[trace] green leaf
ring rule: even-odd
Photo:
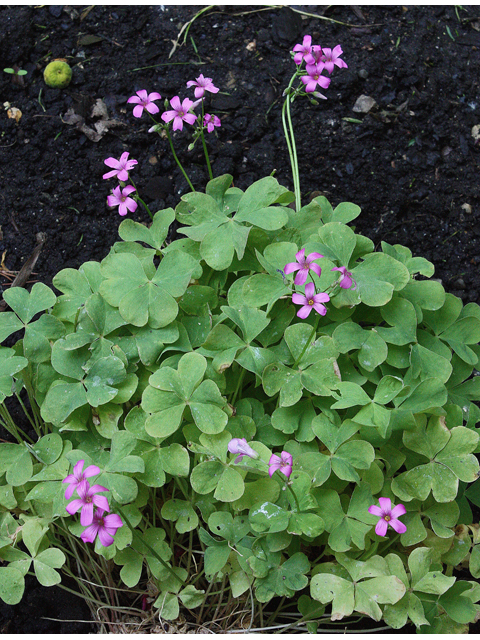
[[[124,220],[119,226],[118,233],[123,240],[132,242],[137,241],[143,242],[148,245],[160,251],[167,235],[170,225],[175,220],[175,213],[173,209],[169,208],[155,213],[151,226],[147,227],[130,219]]]
[[[0,597],[7,605],[17,605],[22,599],[25,587],[24,577],[20,571],[12,567],[6,566],[8,567],[0,567]]]
[[[164,519],[174,521],[176,524],[176,530],[182,534],[193,530],[197,528],[199,521],[198,517],[190,502],[177,499],[170,499],[162,507],[161,514]]]
[[[385,254],[379,253],[374,253],[366,256],[361,264],[355,267],[352,271],[354,277],[357,283],[357,289],[360,295],[361,299],[367,306],[378,307],[386,305],[392,297],[394,290],[403,290],[409,281],[410,277],[408,270],[404,265]]]
[[[59,548],[49,548],[39,554],[35,557],[33,562],[35,574],[40,584],[46,587],[52,586],[61,582],[61,576],[59,572],[54,569],[62,567],[66,560],[65,554]]]
[[[13,311],[17,314],[24,324],[29,323],[36,314],[49,308],[53,307],[56,301],[56,297],[52,290],[43,283],[37,282],[28,293],[23,287],[11,287],[4,292],[4,299]]]
[[[354,585],[350,581],[338,576],[326,573],[319,573],[311,578],[310,590],[312,598],[326,604],[332,602],[331,621],[340,620],[347,616],[349,616],[353,613],[355,602],[355,596]]]
[[[179,598],[184,606],[189,609],[195,608],[199,606],[203,603],[205,596],[205,591],[196,589],[193,585],[187,585],[179,594]]]

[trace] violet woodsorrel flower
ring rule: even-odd
[[[73,474],[68,475],[62,482],[70,485],[65,492],[65,499],[70,499],[78,485],[87,478],[100,474],[100,468],[94,465],[88,466],[83,472],[83,468],[85,461],[80,459],[75,465],[73,469]]]
[[[162,120],[167,123],[173,120],[173,130],[183,130],[183,122],[193,125],[197,121],[197,116],[189,111],[193,106],[194,104],[189,98],[185,98],[182,103],[177,95],[170,100],[170,104],[174,109],[166,111],[161,115]]]
[[[334,66],[341,68],[348,68],[347,64],[343,61],[340,57],[343,53],[341,46],[337,45],[333,50],[330,48],[323,48],[323,54],[321,60],[328,73],[330,74],[334,71]]]
[[[138,204],[133,199],[127,196],[137,190],[132,186],[127,184],[123,189],[119,186],[113,189],[112,194],[107,197],[107,202],[109,207],[119,206],[119,215],[124,216],[127,214],[127,210],[133,213],[137,208]]]
[[[194,81],[192,80],[187,82],[187,88],[194,86],[196,87],[194,93],[194,94],[197,99],[203,97],[206,90],[212,93],[216,93],[220,90],[214,86],[212,79],[208,77],[204,77],[201,73]]]
[[[310,282],[305,285],[305,295],[296,293],[292,294],[292,300],[294,304],[300,304],[304,306],[297,312],[297,316],[303,319],[307,318],[311,312],[312,308],[323,316],[326,314],[327,310],[323,303],[330,300],[329,294],[323,293],[315,294],[315,288],[314,283]]]
[[[302,44],[297,44],[293,47],[293,51],[296,52],[293,59],[296,64],[300,65],[307,56],[312,53],[312,44],[311,46],[312,39],[310,35],[305,35]]]
[[[340,267],[336,267],[331,270],[334,271],[339,271],[342,275],[339,282],[339,286],[344,289],[348,289],[355,283],[354,289],[356,289],[356,284],[354,280],[351,271],[350,273],[344,265]]]
[[[319,277],[321,274],[321,267],[312,261],[314,260],[323,258],[324,256],[316,252],[310,253],[305,259],[305,249],[302,249],[295,255],[297,262],[293,263],[289,263],[285,266],[284,273],[289,274],[295,271],[299,271],[294,280],[294,284],[299,286],[305,283],[310,269],[316,273]]]
[[[106,165],[114,169],[114,170],[107,173],[103,175],[103,179],[108,179],[115,176],[117,177],[119,181],[126,182],[128,179],[128,173],[138,162],[134,159],[128,160],[129,152],[124,152],[121,156],[119,161],[112,157],[105,159],[104,162]]]
[[[217,115],[206,114],[205,113],[203,125],[207,127],[208,134],[213,132],[215,127],[219,127],[221,126],[221,122]]]
[[[291,454],[285,451],[282,451],[280,457],[274,454],[273,453],[269,461],[269,470],[268,472],[271,478],[277,470],[288,478],[291,475],[293,462],[293,458]]]
[[[81,508],[81,513],[80,522],[82,526],[87,526],[91,524],[93,519],[93,509],[94,505],[106,511],[110,511],[110,510],[107,498],[104,496],[97,495],[98,492],[104,491],[108,491],[108,489],[100,485],[93,485],[92,488],[87,480],[83,480],[77,487],[77,492],[80,498],[72,501],[66,507],[67,512],[71,515],[75,514]]]
[[[117,529],[123,526],[123,523],[120,517],[116,514],[111,514],[104,517],[104,509],[100,508],[93,514],[93,521],[91,525],[83,531],[80,537],[85,542],[94,543],[96,536],[98,535],[101,545],[108,548],[113,542]]]
[[[323,68],[323,63],[321,62],[317,64],[306,64],[306,71],[308,75],[304,76],[301,76],[301,81],[306,85],[304,90],[308,93],[312,93],[316,91],[317,84],[321,87],[325,89],[329,86],[330,82],[330,78],[321,75]],[[318,96],[325,99],[327,98],[318,92],[316,92]]]
[[[403,504],[399,504],[393,507],[390,498],[379,497],[379,502],[380,506],[373,505],[368,508],[368,512],[380,518],[375,528],[375,533],[380,536],[385,536],[389,525],[398,533],[402,534],[406,532],[407,528],[402,522],[398,520],[398,517],[406,513],[406,509]]]
[[[133,116],[137,118],[141,117],[144,109],[151,114],[155,114],[159,112],[159,107],[152,101],[161,99],[161,95],[157,92],[153,92],[148,94],[146,90],[141,90],[135,93],[138,95],[130,97],[127,101],[127,103],[134,103],[138,105],[133,108]]]
[[[245,438],[233,438],[228,444],[228,452],[235,454],[239,454],[235,460],[235,464],[240,462],[245,455],[253,459],[257,459],[259,456],[259,454],[249,446]]]

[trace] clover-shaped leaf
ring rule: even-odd
[[[414,433],[404,432],[404,442],[407,447],[420,453],[431,460],[426,463],[415,467],[397,476],[392,482],[392,491],[403,500],[410,501],[413,497],[423,501],[427,498],[431,491],[436,501],[441,503],[453,501],[457,495],[459,479],[465,482],[473,482],[477,477],[480,467],[478,461],[473,453],[480,437],[474,431],[465,427],[455,427],[449,431],[443,423],[436,419],[430,421],[427,427]]]
[[[300,552],[295,553],[282,564],[271,566],[264,577],[257,577],[255,583],[255,594],[259,602],[265,603],[270,601],[275,595],[282,596],[292,597],[296,591],[299,591],[308,585],[308,579],[305,574],[310,570],[310,563],[305,555]]]
[[[227,424],[228,416],[223,410],[225,403],[216,384],[211,380],[203,380],[207,365],[206,359],[198,353],[186,353],[179,361],[177,370],[167,366],[161,367],[149,378],[149,385],[143,394],[142,406],[145,411],[151,414],[148,418],[146,424],[146,432],[155,437],[166,437],[175,432],[181,423],[185,409],[189,408],[195,423],[202,432],[209,434],[220,433]]]
[[[178,305],[175,299],[184,294],[197,263],[191,256],[179,251],[172,251],[165,255],[153,276],[146,273],[145,268],[137,257],[130,253],[119,254],[112,253],[102,261],[102,273],[105,279],[100,286],[100,293],[110,305],[118,308],[122,317],[131,324],[141,327],[148,323],[152,328],[159,328],[167,326],[176,318],[178,311]]]

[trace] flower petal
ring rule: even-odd
[[[406,525],[399,520],[397,519],[392,519],[389,523],[392,528],[398,533],[401,534],[405,533],[407,529]]]
[[[94,506],[92,502],[88,502],[83,505],[81,512],[80,518],[80,522],[82,526],[87,526],[92,524],[93,518],[93,506]]]
[[[383,514],[390,515],[392,507],[390,498],[388,498],[380,497],[378,500],[383,513]]]
[[[380,507],[376,505],[373,505],[368,508],[368,512],[373,515],[375,516],[382,517],[383,514],[381,509]]]
[[[300,269],[302,267],[297,263],[288,263],[286,266],[285,264],[284,273],[287,275],[291,273]]]
[[[406,509],[404,505],[403,504],[399,504],[393,508],[390,514],[392,519],[398,519],[398,517],[405,514],[406,513]]]
[[[375,528],[375,533],[380,536],[384,537],[386,534],[388,527],[388,525],[386,521],[382,519],[380,519],[377,524]]]
[[[312,283],[314,282],[310,282],[306,284],[305,289],[305,295],[307,299],[312,299],[312,298],[315,294],[315,285]]]
[[[308,276],[308,269],[303,268],[301,269],[300,269],[296,276],[294,280],[294,284],[298,286],[299,286],[303,285],[306,281]]]

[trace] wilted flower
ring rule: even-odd
[[[379,501],[380,507],[373,505],[368,508],[368,512],[373,515],[381,517],[375,528],[375,533],[380,536],[385,536],[389,525],[398,533],[402,534],[406,532],[407,528],[402,522],[398,520],[398,517],[405,514],[406,510],[403,504],[395,506],[392,505],[390,498],[379,497]]]
[[[323,258],[324,256],[316,252],[310,253],[305,259],[305,249],[301,249],[296,255],[297,262],[293,263],[289,263],[285,266],[284,273],[289,274],[295,271],[299,271],[294,280],[294,285],[303,285],[306,281],[310,269],[316,273],[320,278],[321,272],[321,267],[312,261],[314,260]]]
[[[204,77],[202,73],[193,81],[187,81],[187,88],[194,86],[196,87],[194,93],[194,94],[197,99],[203,97],[206,90],[212,93],[216,93],[220,90],[214,86],[212,79],[208,77]]]
[[[123,523],[120,517],[116,514],[111,514],[104,517],[104,509],[99,508],[94,514],[92,524],[83,531],[80,537],[85,542],[94,543],[97,533],[102,546],[107,547],[113,543],[117,529],[123,526]]]
[[[123,189],[119,186],[113,189],[112,194],[107,197],[107,202],[110,207],[119,206],[119,215],[124,216],[127,214],[127,210],[133,213],[137,208],[137,203],[133,199],[127,196],[137,190],[132,186],[127,184]]]
[[[249,446],[245,438],[233,438],[228,444],[228,452],[235,454],[239,454],[235,460],[235,464],[240,462],[245,455],[253,459],[257,459],[259,456],[259,454]]]
[[[107,173],[103,175],[103,179],[108,179],[115,176],[117,177],[119,181],[126,182],[128,179],[128,171],[132,169],[134,165],[138,164],[137,160],[132,159],[128,160],[129,152],[124,152],[121,156],[119,161],[112,157],[105,159],[104,162],[106,165],[114,169],[114,170]]]
[[[141,90],[136,92],[137,96],[131,96],[127,101],[127,103],[134,103],[138,105],[133,108],[133,116],[139,118],[142,116],[144,109],[151,114],[159,113],[159,107],[152,101],[161,99],[161,95],[157,92],[153,92],[148,94],[146,90]]]
[[[280,457],[274,454],[273,453],[269,461],[269,470],[268,472],[271,478],[277,470],[286,476],[287,478],[291,475],[293,462],[293,458],[291,454],[283,450]]]
[[[183,122],[193,125],[196,122],[197,116],[189,111],[195,104],[189,99],[185,98],[182,103],[177,95],[170,100],[170,103],[173,109],[164,112],[161,116],[162,120],[167,123],[173,120],[173,130],[183,130]]]
[[[299,65],[301,64],[303,59],[308,55],[312,53],[312,44],[311,46],[312,39],[310,35],[305,35],[302,44],[297,44],[293,47],[293,51],[296,52],[293,59],[296,64]]]
[[[326,314],[327,310],[323,303],[330,300],[329,294],[323,293],[315,294],[315,288],[314,283],[310,282],[305,285],[305,295],[294,293],[292,296],[292,301],[296,304],[303,305],[301,309],[297,312],[297,316],[303,319],[307,318],[311,312],[312,308],[323,316]]]
[[[68,475],[62,482],[70,485],[65,492],[65,499],[70,499],[78,485],[87,478],[100,474],[101,470],[98,466],[92,465],[88,466],[83,472],[83,468],[85,461],[80,459],[75,465],[73,469],[73,474]]]
[[[221,122],[218,116],[209,114],[205,114],[203,123],[207,128],[208,133],[209,133],[213,132],[215,127],[219,127],[221,126]]]
[[[355,283],[354,289],[356,289],[356,284],[354,280],[351,271],[350,273],[344,265],[340,267],[336,267],[331,270],[334,271],[339,271],[342,275],[338,283],[341,288],[346,289],[352,287],[352,284]]]
[[[77,492],[80,498],[72,501],[66,507],[67,512],[71,515],[75,514],[81,508],[81,514],[80,521],[83,527],[91,524],[93,519],[93,509],[94,505],[106,511],[110,511],[107,498],[104,496],[97,495],[98,492],[104,491],[108,491],[108,489],[100,485],[93,485],[92,488],[87,480],[83,480],[77,487]]]

